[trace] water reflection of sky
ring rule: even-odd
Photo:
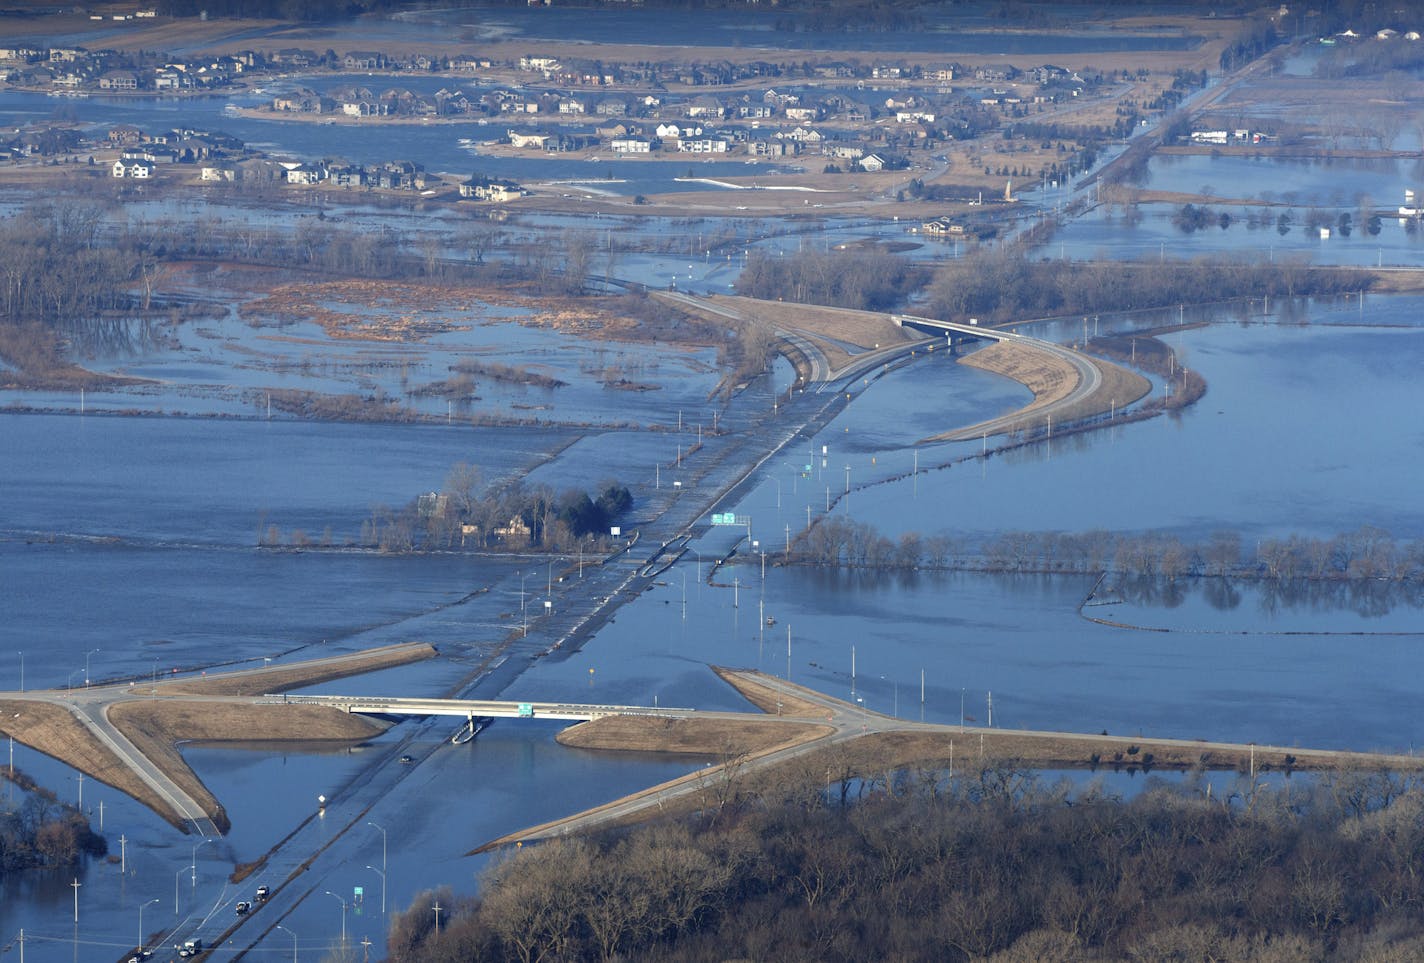
[[[1144,188],[1151,190],[1197,193],[1210,186],[1213,196],[1268,199],[1287,204],[1332,205],[1354,210],[1359,195],[1367,195],[1388,211],[1403,203],[1405,188],[1424,189],[1424,171],[1415,158],[1297,158],[1254,156],[1234,152],[1215,155],[1157,155],[1152,158]]]
[[[892,534],[911,528],[983,537],[1001,530],[1056,531],[1166,531],[1201,539],[1217,528],[1233,528],[1255,538],[1288,534],[1333,535],[1367,522],[1402,533],[1417,532],[1424,523],[1413,496],[1417,452],[1424,449],[1424,437],[1410,417],[1424,333],[1416,329],[1254,325],[1219,326],[1170,336],[1184,365],[1204,373],[1209,394],[1185,414],[1059,441],[1021,453],[922,476],[917,495],[930,514],[916,511],[905,481],[852,493],[852,514]],[[960,443],[921,451],[921,462],[970,454],[979,443]],[[1366,310],[1391,307],[1386,299],[1366,300]]]
[[[1139,219],[1128,218],[1123,210],[1101,207],[1075,220],[1055,233],[1051,241],[1038,250],[1040,256],[1084,260],[1104,257],[1124,260],[1187,259],[1210,255],[1282,260],[1301,259],[1317,264],[1336,265],[1417,267],[1424,263],[1424,232],[1410,232],[1397,217],[1382,217],[1379,235],[1368,235],[1364,223],[1356,223],[1349,238],[1333,229],[1330,239],[1321,239],[1316,231],[1307,231],[1303,214],[1297,210],[1287,233],[1282,236],[1275,227],[1280,208],[1254,212],[1265,221],[1254,228],[1247,223],[1254,210],[1224,203],[1206,203],[1213,213],[1228,213],[1234,220],[1225,230],[1215,223],[1187,234],[1172,222],[1180,205],[1148,204],[1138,206]],[[1343,210],[1358,219],[1353,204],[1346,204]],[[1332,210],[1332,228],[1340,213]]]

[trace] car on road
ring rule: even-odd
[[[407,754],[405,754],[399,757],[399,762],[403,764],[410,764],[414,762],[414,756]]]
[[[265,902],[269,897],[271,893],[270,887],[264,884],[258,887],[255,894],[255,897],[258,902]]]
[[[243,900],[237,902],[235,905],[235,911],[237,915],[242,916],[248,914],[253,906],[249,901]]]
[[[144,948],[140,948],[129,958],[128,963],[143,963],[143,961],[150,959],[153,955],[153,951]]]

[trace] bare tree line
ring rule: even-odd
[[[1331,774],[1275,790],[1243,776],[1234,788],[1214,795],[1194,774],[1172,785],[1154,780],[1131,800],[1061,781],[1051,783],[1012,762],[965,754],[953,766],[944,758],[907,771],[877,772],[842,783],[840,767],[737,788],[726,805],[710,805],[695,817],[597,837],[527,845],[485,871],[478,897],[457,899],[448,891],[422,894],[392,922],[387,948],[392,963],[480,960],[537,963],[626,960],[713,963],[734,959],[835,962],[873,959],[1060,963],[1224,959],[1262,963],[1353,961],[1392,963],[1424,955],[1418,908],[1424,901],[1424,877],[1415,870],[1424,848],[1424,790],[1418,777],[1374,771]],[[445,909],[438,935],[432,906]]]
[[[792,539],[789,563],[883,569],[912,569],[1036,573],[1094,573],[1110,571],[1120,575],[1173,578],[1203,576],[1276,579],[1424,581],[1424,539],[1398,541],[1386,530],[1368,525],[1326,539],[1297,535],[1259,540],[1253,547],[1243,546],[1240,533],[1220,530],[1201,542],[1185,541],[1175,535],[1152,533],[1120,533],[1098,530],[1081,533],[1049,532],[1006,532],[981,540],[941,533],[927,536],[911,531],[892,539],[880,534],[873,525],[840,515],[824,517]]]
[[[1221,261],[1101,262],[1075,263],[1071,272],[1055,261],[1035,261],[1019,250],[992,250],[949,261],[939,268],[929,289],[934,316],[950,318],[972,316],[993,321],[1017,318],[1133,310],[1201,302],[1206,291],[1215,300],[1262,296],[1289,297],[1357,291],[1372,284],[1374,277],[1353,271],[1311,267],[1294,261]]]
[[[736,283],[737,294],[768,300],[784,300],[866,310],[882,309],[892,306],[924,284],[925,277],[922,269],[907,258],[880,251],[820,251],[810,250],[777,257],[763,251],[752,251]]]

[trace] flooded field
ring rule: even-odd
[[[850,465],[851,517],[871,522],[891,538],[911,529],[928,535],[942,530],[977,538],[1004,530],[1162,532],[1200,540],[1219,528],[1238,530],[1246,538],[1338,534],[1366,522],[1403,533],[1418,532],[1423,522],[1410,493],[1420,438],[1408,416],[1424,339],[1412,313],[1416,299],[1366,298],[1363,314],[1353,305],[1312,309],[1309,323],[1228,323],[1170,335],[1170,343],[1185,365],[1201,372],[1208,382],[1207,397],[1180,416],[1055,441],[1000,457],[883,484],[877,482],[910,471],[914,461],[899,432],[885,432],[867,412],[882,389],[893,397],[895,380],[909,385],[912,372],[894,372],[816,440],[833,452],[825,469],[833,498],[845,490],[845,465]],[[921,467],[975,455],[983,445],[976,441],[922,448],[918,456]],[[1382,464],[1381,450],[1399,454]]]
[[[800,394],[787,361],[724,401],[717,348],[602,339],[515,296],[371,299],[332,286],[301,301],[208,291],[215,276],[194,270],[183,294],[213,294],[228,310],[80,348],[86,367],[150,383],[92,392],[10,392],[0,403],[0,572],[0,676],[32,690],[266,664],[415,640],[436,646],[438,659],[311,687],[323,693],[484,697],[745,710],[749,705],[708,666],[753,666],[883,713],[949,724],[990,722],[1007,727],[1412,752],[1421,729],[1417,678],[1424,603],[1413,587],[1254,580],[822,569],[778,564],[796,534],[829,513],[872,524],[884,536],[942,533],[970,542],[1008,531],[1166,535],[1199,542],[1230,529],[1243,543],[1380,526],[1405,543],[1424,530],[1417,492],[1424,438],[1416,417],[1424,298],[1381,296],[1179,308],[1024,327],[1024,333],[1060,341],[1199,321],[1164,339],[1209,388],[1187,411],[993,454],[998,438],[923,446],[922,438],[1013,411],[1032,400],[1025,387],[935,353]],[[11,876],[0,894],[0,937],[23,929],[32,961],[111,959],[159,929],[225,929],[233,899],[293,878],[281,907],[218,954],[321,959],[339,938],[381,944],[388,915],[433,886],[469,896],[491,858],[463,855],[489,839],[706,767],[708,759],[564,749],[555,722],[503,719],[469,745],[451,745],[455,721],[408,719],[360,746],[184,745],[180,751],[227,808],[233,831],[214,841],[182,836],[134,801],[20,745],[15,764],[101,821],[114,856],[69,873]],[[797,219],[758,218],[725,186],[686,180],[687,163],[496,157],[480,150],[504,122],[388,127],[281,123],[231,112],[269,100],[271,89],[208,101],[85,98],[62,105],[86,126],[214,127],[284,157],[390,161],[393,151],[461,179],[476,171],[586,198],[574,213],[480,213],[369,201],[334,207],[302,197],[273,206],[232,193],[144,195],[108,223],[166,231],[244,222],[253,237],[330,229],[379,235],[403,252],[463,260],[476,229],[500,236],[489,256],[514,258],[586,234],[597,250],[590,273],[677,291],[729,292],[749,258],[891,242],[925,265],[966,252],[913,234],[921,215],[820,216],[812,196]],[[1034,257],[1186,258],[1221,254],[1419,268],[1421,236],[1390,216],[1372,234],[1361,211],[1392,208],[1424,180],[1416,160],[1303,162],[1225,155],[1153,158],[1145,188],[1199,195],[1233,223],[1183,233],[1169,204],[1097,209],[1062,228]],[[903,51],[933,35],[939,51],[1049,57],[1080,51],[1192,50],[1202,39],[1172,31],[1134,35],[987,31],[988,15],[863,35],[797,25],[771,9],[736,19],[694,10],[654,36],[635,12],[552,9],[434,10],[374,25],[368,44],[426,34],[430,19],[476,38],[555,39],[569,30],[616,41]],[[582,552],[384,554],[364,547],[363,528],[423,493],[440,491],[457,462],[479,466],[485,486],[545,485],[557,492],[619,481],[635,498],[620,539],[644,528],[649,543],[695,529],[686,554],[656,577],[637,574],[652,548],[604,559]],[[387,400],[421,423],[319,421],[281,404],[284,391]],[[702,192],[678,217],[606,216],[602,198],[672,190]],[[1,90],[0,113],[17,125],[51,116],[53,100]],[[1325,240],[1305,229],[1307,207],[1355,214],[1354,233]],[[324,76],[291,81],[435,89],[448,79]],[[697,178],[751,177],[773,168],[739,161],[697,165]],[[1068,185],[1026,192],[1022,209],[1058,207],[1074,195]],[[342,334],[395,320],[405,333],[387,340]],[[736,524],[707,528],[709,511],[733,514]],[[18,190],[0,198],[8,214],[28,199]],[[1275,217],[1285,207],[1298,214],[1282,235]],[[229,874],[266,859],[239,884]],[[1109,776],[1117,792],[1142,784]]]

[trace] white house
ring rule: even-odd
[[[116,160],[113,166],[113,177],[119,178],[150,179],[153,175],[156,165],[150,161],[140,160],[122,160]]]
[[[679,152],[700,153],[726,153],[729,148],[728,142],[718,138],[704,138],[700,139],[690,139],[680,140],[677,148]]]

